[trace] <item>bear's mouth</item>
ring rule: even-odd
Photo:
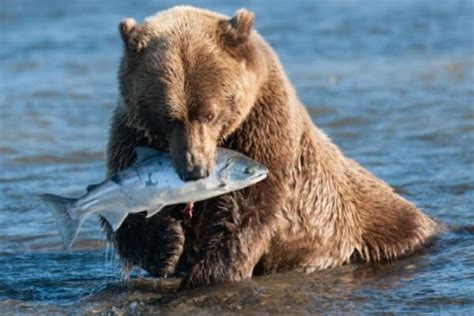
[[[188,220],[192,218],[193,214],[193,212],[194,202],[188,202],[183,210],[183,214],[185,218],[186,219]]]

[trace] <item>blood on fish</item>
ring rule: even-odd
[[[190,220],[192,218],[193,214],[193,209],[194,203],[192,202],[190,202],[186,204],[186,206],[183,211],[183,216],[184,214],[185,219]]]

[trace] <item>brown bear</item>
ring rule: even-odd
[[[134,163],[136,146],[146,146],[170,152],[176,169],[183,179],[190,180],[206,177],[212,166],[217,145],[243,153],[267,166],[269,170],[268,178],[254,186],[196,204],[190,220],[181,213],[182,206],[169,207],[149,220],[142,214],[130,215],[116,234],[105,224],[110,239],[128,266],[140,266],[155,276],[166,276],[179,267],[186,273],[181,288],[186,288],[245,279],[257,273],[268,273],[290,269],[309,271],[334,267],[357,260],[365,262],[389,260],[410,254],[421,247],[441,229],[439,225],[354,161],[345,157],[324,133],[315,126],[291,85],[274,51],[253,28],[254,15],[246,10],[238,10],[232,18],[202,9],[180,6],[159,13],[146,19],[140,26],[132,19],[126,19],[118,25],[125,46],[119,72],[120,99],[113,116],[107,153],[108,173],[113,173]]]

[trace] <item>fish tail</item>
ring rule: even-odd
[[[55,219],[61,235],[62,237],[63,245],[65,250],[69,249],[69,248],[76,237],[83,222],[83,218],[72,218],[69,211],[76,200],[55,195],[51,194],[41,194],[40,197],[52,212],[52,214]]]

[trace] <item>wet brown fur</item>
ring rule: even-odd
[[[197,204],[192,221],[183,222],[179,206],[167,208],[150,220],[141,215],[130,215],[116,234],[108,228],[109,235],[122,258],[131,265],[138,265],[158,276],[169,275],[178,264],[186,273],[181,287],[187,288],[222,282],[236,281],[251,277],[253,273],[267,273],[289,269],[315,270],[338,266],[349,262],[355,257],[366,262],[395,259],[413,252],[427,242],[439,229],[436,223],[355,162],[345,157],[323,132],[315,126],[297,97],[274,52],[252,27],[254,15],[242,9],[232,18],[192,7],[176,7],[151,17],[139,26],[131,18],[122,22],[120,28],[125,49],[119,75],[121,98],[113,116],[107,159],[109,173],[116,172],[134,162],[136,146],[147,146],[170,151],[178,172],[185,172],[200,164],[211,169],[216,145],[235,149],[266,165],[270,171],[267,179],[252,187]]]

